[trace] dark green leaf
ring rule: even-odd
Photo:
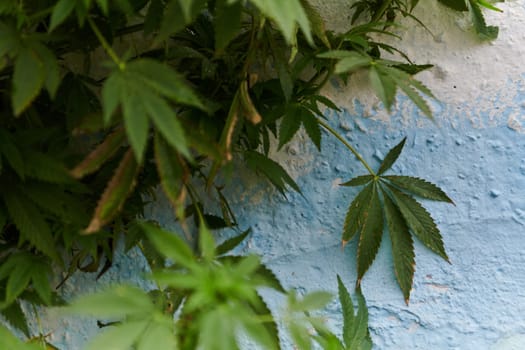
[[[386,176],[382,178],[389,180],[395,186],[412,194],[417,196],[432,200],[439,201],[447,202],[453,204],[453,202],[440,188],[433,184],[423,179],[418,178],[414,177],[404,176]]]
[[[15,65],[13,77],[13,87],[12,102],[15,115],[20,115],[32,102],[38,95],[44,85],[46,78],[46,68],[43,61],[34,50],[26,47],[20,50]]]
[[[301,120],[306,132],[319,151],[321,151],[321,129],[318,122],[316,117],[310,111],[305,108],[301,108]]]
[[[8,278],[6,286],[6,301],[8,304],[14,302],[19,295],[26,289],[31,279],[34,266],[31,260],[27,259],[28,260],[23,260],[13,268]]]
[[[454,10],[459,11],[468,11],[468,8],[466,4],[465,0],[438,0],[438,1]]]
[[[446,254],[441,235],[434,221],[428,212],[416,200],[392,187],[388,185],[388,189],[392,196],[394,202],[402,214],[409,228],[423,244],[447,261],[449,261],[447,254]]]
[[[356,293],[356,297],[358,302],[358,311],[353,326],[350,331],[351,336],[349,338],[350,342],[346,344],[348,349],[358,349],[360,350],[371,349],[371,341],[368,329],[368,309],[364,298],[359,288]]]
[[[239,2],[232,3],[231,1],[225,0],[218,0],[215,5],[216,6],[215,19],[215,46],[217,50],[221,50],[225,48],[234,37],[238,34],[241,27],[241,17],[243,5]]]
[[[184,178],[184,171],[181,159],[179,159],[179,155],[171,148],[158,132],[155,136],[155,159],[160,180],[163,190],[174,207],[176,208],[182,204],[180,195],[183,190]]]
[[[348,291],[344,285],[339,275],[337,275],[338,289],[339,300],[341,304],[343,316],[343,337],[345,344],[349,345],[351,342],[351,331],[356,321],[354,313],[354,309],[352,300]]]
[[[312,6],[308,0],[300,0],[301,4],[305,11],[312,28],[311,28],[314,35],[321,40],[326,47],[330,48],[330,43],[326,33],[326,28],[324,20],[316,8]]]
[[[17,146],[13,143],[13,138],[10,134],[3,130],[0,130],[0,152],[6,159],[9,164],[17,174],[19,176],[24,179],[25,175],[24,164],[23,158]]]
[[[218,246],[217,245],[216,251],[218,256],[223,255],[229,252],[235,248],[244,241],[247,236],[251,233],[251,229],[248,229],[240,234],[225,241]]]
[[[54,7],[51,17],[49,31],[51,32],[67,18],[71,14],[75,7],[77,1],[65,0],[59,0]]]
[[[364,223],[365,218],[363,214],[364,210],[368,205],[371,199],[374,185],[375,184],[371,183],[363,189],[355,198],[350,205],[346,215],[343,229],[343,233],[342,238],[343,246],[348,242],[359,232],[361,228]]]
[[[46,305],[50,305],[51,303],[52,292],[49,279],[49,275],[52,270],[45,264],[40,264],[36,263],[38,264],[33,265],[31,276],[33,288],[35,289],[38,295]]]
[[[286,292],[280,281],[277,277],[274,272],[265,265],[261,263],[257,269],[256,274],[264,280],[264,284],[269,287],[272,288],[277,291],[282,293],[286,293]]]
[[[36,248],[47,255],[52,258],[57,258],[57,251],[55,247],[53,236],[48,224],[36,206],[30,200],[13,190],[4,192],[4,202],[11,218],[21,234],[21,241],[27,240]]]
[[[360,186],[368,184],[369,182],[374,180],[374,176],[372,175],[365,175],[361,176],[358,176],[348,181],[341,184],[339,185],[342,186],[350,186],[348,187]]]
[[[413,242],[407,225],[401,213],[387,194],[383,191],[385,213],[388,229],[391,239],[394,268],[395,274],[399,285],[403,293],[406,302],[408,303],[412,286],[415,267],[414,252]]]
[[[128,196],[134,188],[139,168],[131,150],[128,150],[122,159],[113,176],[104,191],[98,203],[91,221],[85,231],[88,234],[98,232],[105,225],[110,222],[121,209]]]
[[[378,175],[381,175],[392,167],[392,166],[398,158],[404,146],[406,141],[406,136],[401,142],[391,149],[385,157],[378,171]]]
[[[71,184],[76,183],[61,160],[54,158],[51,154],[47,154],[29,150],[23,150],[23,155],[25,163],[25,170],[26,176],[46,182],[57,184]]]
[[[378,191],[376,183],[372,183],[373,188],[370,200],[362,212],[363,224],[359,240],[357,255],[357,270],[358,276],[357,285],[359,285],[362,278],[374,260],[379,248],[382,239],[383,231],[383,215]]]
[[[47,47],[39,43],[35,43],[31,46],[39,56],[42,61],[44,65],[45,76],[45,80],[44,84],[50,96],[54,98],[60,84],[60,71],[57,59],[54,53]]]
[[[282,118],[279,130],[279,143],[278,148],[280,149],[292,139],[299,129],[301,125],[301,114],[300,107],[294,106],[292,105],[287,108],[284,117]]]
[[[299,186],[295,182],[288,174],[279,164],[267,157],[257,152],[250,151],[245,153],[245,158],[248,166],[257,172],[261,173],[268,178],[268,179],[283,195],[286,189],[286,185],[290,186],[291,188],[300,193],[301,192]]]
[[[14,302],[4,309],[0,309],[0,313],[11,326],[18,330],[22,332],[25,336],[30,337],[30,332],[27,321],[26,317],[18,302]]]
[[[123,112],[126,134],[134,153],[138,163],[142,163],[143,156],[147,143],[149,132],[149,125],[148,118],[144,104],[146,99],[141,96],[140,91],[135,94],[131,94],[122,96]]]
[[[144,34],[148,35],[159,29],[162,22],[163,15],[164,9],[163,0],[152,0],[149,5],[148,9],[144,23]]]

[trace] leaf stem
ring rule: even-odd
[[[125,62],[121,60],[111,46],[107,41],[98,28],[93,20],[89,17],[87,17],[87,20],[92,30],[96,36],[99,42],[103,47],[104,49],[113,61],[119,68],[120,70],[124,70],[125,68]]]
[[[376,174],[364,159],[351,144],[350,144],[336,131],[328,124],[326,122],[319,118],[317,118],[317,122],[324,128],[334,136],[348,148],[354,155],[363,165],[368,171],[372,176],[377,176]]]

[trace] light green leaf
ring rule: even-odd
[[[7,281],[6,288],[6,294],[5,299],[8,304],[15,301],[18,296],[25,290],[29,283],[31,279],[34,266],[30,260],[24,260],[17,264],[11,272]]]
[[[441,189],[435,185],[423,179],[414,177],[404,176],[385,176],[383,178],[391,182],[395,186],[414,195],[431,200],[447,202],[453,204],[454,204],[452,200]]]
[[[51,303],[52,292],[49,279],[50,269],[48,265],[44,263],[40,263],[36,262],[33,266],[31,276],[33,288],[34,288],[39,296],[46,305],[50,305]]]
[[[198,348],[201,349],[211,350],[238,349],[235,338],[236,320],[232,312],[225,307],[219,305],[218,307],[201,315],[199,322],[200,327],[199,342]]]
[[[348,181],[341,184],[339,185],[342,186],[352,187],[365,185],[374,180],[374,176],[372,175],[361,175],[363,176],[358,176]]]
[[[137,160],[137,163],[141,164],[148,139],[149,133],[149,124],[145,104],[147,97],[142,95],[138,90],[136,93],[128,93],[122,96],[121,97],[123,108],[123,115],[125,124],[125,128],[128,139]]]
[[[369,71],[369,77],[371,85],[376,94],[380,99],[383,104],[389,112],[395,100],[396,89],[396,85],[392,78],[378,70],[373,64]]]
[[[279,0],[250,0],[261,12],[265,16],[275,21],[288,44],[292,43],[295,36],[296,26],[298,25],[309,43],[313,42],[311,33],[310,24],[306,13],[299,0],[289,0],[285,1]]]
[[[170,350],[174,350],[178,349],[177,340],[173,327],[173,321],[169,317],[162,315],[157,315],[152,323],[151,322],[141,336],[137,343],[137,350],[150,350],[155,349],[164,350],[162,349]]]
[[[0,349],[19,350],[42,350],[41,346],[34,344],[28,344],[23,342],[19,339],[11,332],[4,326],[0,324]]]
[[[13,85],[12,102],[15,115],[20,115],[32,102],[38,95],[44,85],[46,78],[46,68],[43,61],[33,49],[26,47],[19,51],[19,53],[15,63],[15,67],[13,75]]]
[[[441,235],[434,221],[428,212],[416,200],[392,187],[393,186],[387,186],[394,202],[402,214],[409,228],[424,245],[439,255],[448,262],[449,260],[444,247]]]
[[[404,146],[406,141],[406,136],[403,140],[390,150],[386,156],[381,164],[377,174],[380,175],[389,170],[398,158]]]
[[[350,205],[346,215],[343,229],[343,233],[342,238],[343,246],[353,238],[360,230],[364,223],[365,218],[363,214],[364,214],[364,210],[368,205],[372,197],[373,188],[375,184],[371,183],[363,189],[354,199]]]
[[[364,221],[361,231],[358,245],[357,256],[357,270],[358,276],[357,285],[359,286],[362,278],[374,260],[379,248],[382,239],[383,231],[383,215],[380,200],[376,183],[372,183],[373,187],[371,197],[369,202],[363,210],[362,215]]]
[[[126,92],[127,83],[124,75],[121,71],[116,71],[107,78],[103,85],[101,93],[102,97],[103,108],[104,116],[104,121],[107,126],[110,123],[112,116],[115,111],[120,103],[121,96],[125,96]]]
[[[74,300],[67,306],[63,308],[63,312],[70,314],[90,316],[102,318],[122,318],[128,316],[136,316],[140,315],[146,317],[155,311],[155,307],[147,293],[136,287],[125,285],[119,285],[94,294],[89,294],[79,297]]]
[[[195,258],[191,249],[176,233],[168,232],[149,223],[139,223],[150,240],[161,254],[179,264],[186,267],[192,267],[195,263]]]
[[[351,51],[348,55],[336,63],[335,68],[335,73],[338,74],[352,72],[357,70],[361,68],[368,67],[372,61],[370,57]]]
[[[214,259],[216,254],[215,251],[215,241],[210,231],[206,225],[203,219],[201,217],[199,224],[199,247],[201,255],[206,261],[210,262]]]
[[[102,349],[121,350],[129,350],[133,344],[134,344],[144,331],[148,325],[149,321],[147,320],[142,320],[140,321],[126,322],[115,326],[111,326],[98,335],[91,341],[87,344],[86,350],[98,350]]]
[[[321,291],[312,292],[307,294],[300,300],[296,300],[294,304],[290,305],[291,311],[300,312],[307,311],[311,311],[320,309],[326,306],[333,298],[332,294],[327,292]]]
[[[58,26],[72,13],[75,8],[77,1],[73,0],[59,0],[54,7],[51,17],[49,31],[50,32],[52,31]]]
[[[415,257],[413,243],[408,227],[401,213],[387,194],[383,191],[385,215],[391,240],[395,275],[405,298],[405,302],[408,303],[413,282],[413,278],[415,269]]]

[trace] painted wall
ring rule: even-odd
[[[469,27],[467,18],[447,11],[434,0],[422,0],[417,16],[423,18],[433,35],[408,20],[405,51],[419,63],[437,63],[436,67],[418,76],[433,90],[440,101],[431,103],[435,114],[435,124],[424,118],[402,95],[393,114],[387,115],[366,87],[366,78],[358,76],[345,88],[335,79],[327,93],[345,112],[327,114],[329,121],[376,167],[387,151],[407,135],[408,141],[405,150],[394,169],[394,173],[424,177],[440,186],[455,200],[456,206],[425,202],[441,230],[452,264],[448,264],[416,243],[417,262],[414,288],[410,305],[406,306],[394,279],[388,236],[385,236],[378,258],[363,281],[363,290],[370,308],[370,325],[376,349],[525,349],[525,129],[525,91],[523,58],[525,53],[525,0],[510,0],[499,5],[505,13],[487,13],[488,22],[500,26],[500,38],[492,43],[480,43]],[[350,243],[343,252],[340,245],[341,229],[346,209],[355,194],[354,190],[337,186],[341,182],[364,172],[357,160],[325,133],[322,155],[318,153],[305,137],[298,137],[276,157],[292,174],[303,189],[304,197],[293,193],[284,198],[250,174],[243,174],[230,186],[241,227],[253,227],[253,233],[241,250],[262,254],[267,264],[273,268],[286,286],[305,291],[321,289],[336,290],[336,273],[351,287],[355,282],[355,243]],[[77,349],[97,328],[94,321],[64,319],[50,312],[40,319],[44,332],[54,332],[50,340],[63,349]],[[133,252],[119,260],[116,267],[103,277],[102,283],[140,278],[146,267],[142,258]],[[319,1],[319,5],[332,28],[342,29],[348,21],[349,5],[343,5],[336,11],[337,0]],[[152,206],[150,215],[169,227],[173,225],[167,202],[161,199]],[[64,288],[66,295],[87,291],[83,287],[95,277],[84,275],[68,281]],[[340,309],[335,301],[327,310],[327,321],[339,330],[341,324]],[[355,100],[355,89],[364,90]]]

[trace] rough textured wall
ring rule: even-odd
[[[447,11],[432,0],[422,0],[417,16],[423,17],[433,35],[407,19],[405,51],[419,63],[435,63],[436,67],[420,76],[442,102],[434,102],[435,123],[426,120],[411,103],[401,96],[393,115],[387,115],[367,88],[354,100],[356,88],[363,90],[365,78],[357,76],[347,88],[335,80],[326,92],[345,112],[327,114],[329,121],[376,167],[387,150],[407,135],[408,143],[395,169],[394,173],[424,177],[438,184],[452,197],[457,206],[424,202],[441,229],[452,264],[446,263],[416,243],[417,261],[414,288],[410,305],[406,306],[394,279],[388,236],[384,238],[377,260],[363,281],[363,288],[371,313],[370,324],[376,349],[525,349],[525,169],[525,92],[523,59],[525,48],[525,0],[510,0],[500,5],[504,13],[487,13],[487,21],[500,26],[500,38],[492,43],[480,43],[469,29],[467,18]],[[230,187],[242,228],[252,226],[253,233],[241,251],[261,253],[286,286],[308,291],[320,289],[336,290],[336,273],[351,287],[355,282],[355,241],[341,250],[340,235],[345,212],[356,191],[338,186],[342,181],[365,172],[354,157],[328,135],[323,135],[323,153],[319,154],[305,137],[299,137],[276,157],[293,175],[303,189],[304,197],[293,193],[284,198],[250,174],[243,174]],[[51,340],[62,349],[78,349],[97,328],[94,321],[72,321],[51,313],[42,318],[43,333],[53,332]],[[137,280],[142,276],[145,266],[139,255],[133,254],[121,258],[101,282]],[[348,5],[334,11],[339,0],[319,1],[319,7],[326,15],[332,28],[342,29],[348,21]],[[151,209],[151,215],[169,227],[173,225],[168,204],[161,199]],[[95,278],[87,275],[67,281],[65,295],[87,291],[85,286]],[[334,302],[327,310],[327,321],[336,329],[340,328],[341,320],[339,305]]]

